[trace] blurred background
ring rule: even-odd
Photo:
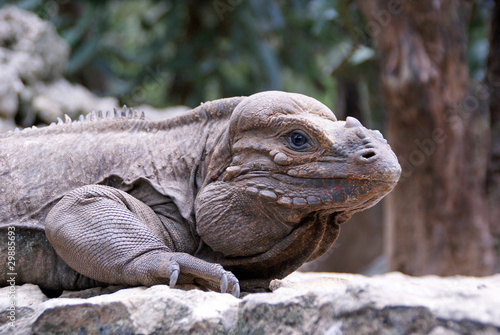
[[[331,108],[339,119],[355,115],[366,127],[382,130],[397,154],[403,169],[401,181],[392,194],[379,205],[355,216],[343,226],[339,239],[325,256],[304,266],[302,270],[373,273],[397,270],[413,275],[487,275],[500,270],[500,52],[499,1],[461,0],[360,0],[356,1],[324,0],[303,1],[221,0],[199,1],[104,1],[26,0],[0,2],[0,131],[34,125],[43,126],[67,114],[72,117],[97,109],[106,109],[125,104],[146,110],[152,117],[159,118],[182,112],[205,101],[271,90],[298,92],[314,97]]]

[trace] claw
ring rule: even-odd
[[[221,293],[226,293],[228,288],[228,277],[226,273],[223,273],[221,277],[220,287],[221,289]]]
[[[237,298],[239,298],[240,294],[240,287],[238,283],[236,283],[233,288],[231,292],[231,294]]]
[[[175,262],[171,264],[171,265],[169,268],[169,279],[170,277],[169,284],[170,288],[171,288],[175,287],[176,283],[177,282],[180,270],[179,265]]]

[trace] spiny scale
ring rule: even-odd
[[[122,108],[121,113],[115,108],[113,108],[113,114],[108,110],[104,113],[101,109],[97,113],[93,111],[84,117],[80,116],[79,120],[82,121],[84,120],[89,121],[93,121],[101,119],[134,119],[145,120],[145,113],[143,112],[139,113],[138,111],[131,108],[127,108],[125,104]]]
[[[93,111],[84,117],[80,116],[79,120],[94,121],[100,119],[134,119],[145,120],[145,113],[143,112],[139,113],[138,111],[131,108],[127,108],[125,104],[119,112],[115,107],[112,114],[108,109],[105,113],[101,109],[97,113]]]
[[[145,114],[143,110],[139,115],[139,112],[131,108],[127,108],[125,104],[122,108],[121,113],[115,108],[113,108],[113,113],[108,110],[104,113],[101,109],[97,113],[93,111],[85,116],[81,115],[79,116],[78,120],[72,121],[70,117],[66,113],[64,116],[64,121],[59,117],[57,117],[57,122],[53,122],[48,126],[50,127],[67,123],[78,122],[90,121],[94,121],[108,119],[117,119],[140,120],[145,120]],[[37,129],[36,125],[31,127],[28,127],[23,130]],[[15,133],[16,132],[20,131],[19,127],[14,129]]]

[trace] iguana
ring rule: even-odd
[[[16,284],[33,283],[46,290],[81,289],[112,284],[137,285],[196,283],[207,288],[239,295],[240,289],[251,291],[267,288],[271,279],[285,277],[305,262],[316,259],[328,250],[339,234],[339,225],[349,219],[352,214],[372,206],[392,190],[402,172],[396,157],[379,131],[366,130],[355,117],[340,122],[327,107],[314,99],[300,94],[271,91],[244,97],[227,98],[205,103],[184,115],[156,122],[146,120],[133,110],[111,113],[91,113],[86,119],[77,121],[66,120],[43,128],[32,128],[0,135],[0,228],[2,232],[0,285],[6,286],[13,277]],[[8,242],[15,242],[15,257],[8,259]]]

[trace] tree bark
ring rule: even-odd
[[[490,215],[490,219],[496,252],[497,259],[496,268],[496,272],[500,271],[500,175],[500,0],[496,0],[493,12],[490,34],[490,47],[488,59],[487,79],[488,88],[490,95],[490,101],[489,108],[491,123],[491,143],[490,158],[488,170],[487,187]]]
[[[380,64],[380,78],[388,116],[388,138],[403,167],[401,180],[388,200],[389,213],[386,217],[386,252],[390,269],[414,275],[434,274],[441,275],[485,275],[493,272],[495,260],[484,189],[488,154],[489,122],[478,98],[468,90],[469,81],[466,60],[466,40],[464,20],[461,14],[461,2],[454,0],[432,1],[356,0],[367,21],[365,31],[375,40]]]
[[[335,110],[336,114],[339,119],[345,119],[346,116],[351,116],[357,118],[363,124],[365,124],[363,118],[359,102],[359,96],[358,81],[351,79],[341,78],[337,80],[337,102]]]

